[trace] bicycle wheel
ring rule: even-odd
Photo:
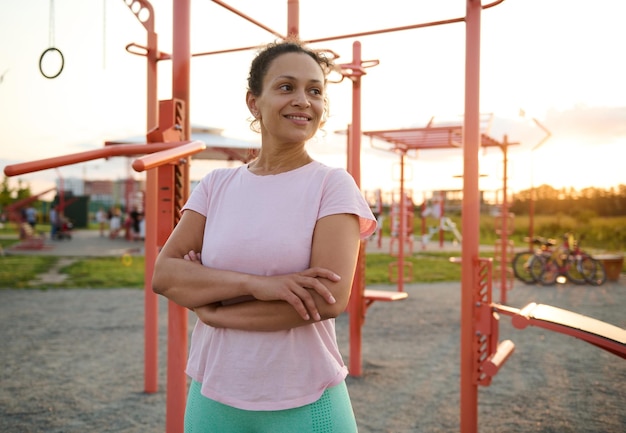
[[[566,269],[566,276],[568,280],[575,284],[586,284],[588,280],[596,271],[596,262],[590,257],[586,255],[582,255],[568,255],[565,263]]]
[[[595,262],[594,272],[589,275],[585,275],[588,283],[595,286],[599,286],[605,283],[607,278],[606,271],[604,265],[601,261],[588,257],[591,261]]]
[[[533,277],[537,281],[543,285],[554,285],[559,274],[558,265],[552,257],[547,257],[536,255],[534,255],[530,263],[530,272]]]
[[[533,276],[530,272],[530,263],[535,252],[529,251],[524,251],[516,254],[512,261],[512,266],[515,277],[527,284],[532,284],[536,282],[535,278]]]

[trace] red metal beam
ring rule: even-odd
[[[198,153],[206,149],[206,143],[199,141],[192,141],[192,142],[161,151],[136,159],[132,164],[133,169],[138,172],[142,172],[169,163],[176,162],[193,154]]]
[[[99,149],[44,159],[9,165],[4,168],[4,174],[7,176],[14,176],[69,165],[75,164],[97,159],[119,156],[129,156],[147,154],[172,149],[188,142],[175,142],[173,143],[153,143],[149,145],[143,144],[132,144],[109,146]]]
[[[5,210],[10,213],[14,212],[25,206],[26,206],[36,201],[40,197],[57,189],[54,187],[47,190],[37,194],[17,201],[10,204],[10,205],[6,206]]]
[[[285,39],[285,36],[274,30],[268,27],[263,24],[231,6],[220,0],[211,0],[215,3],[230,11],[257,26],[268,32],[281,39]]]

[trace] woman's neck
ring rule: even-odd
[[[283,150],[279,152],[273,152],[262,149],[257,159],[248,164],[248,170],[257,175],[274,175],[290,171],[301,167],[313,161],[313,160],[304,149],[300,149],[296,152],[290,152]]]

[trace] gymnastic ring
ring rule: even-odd
[[[41,55],[39,61],[39,68],[40,72],[44,77],[49,79],[53,79],[59,76],[63,70],[64,66],[64,57],[62,53],[58,48],[54,47],[50,47],[45,50]],[[44,57],[50,52],[57,52],[61,59],[61,63],[60,68],[56,74],[52,75],[48,75],[44,72],[42,64]]]
[[[122,263],[123,265],[128,267],[132,265],[133,260],[131,255],[127,253],[126,253],[122,255]]]

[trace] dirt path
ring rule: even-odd
[[[141,290],[115,289],[111,290],[0,290],[0,431],[10,433],[48,432],[53,433],[104,432],[127,433],[165,432],[165,377],[166,303],[160,302],[160,386],[158,394],[143,394],[143,294]],[[460,283],[408,285],[409,299],[394,303],[376,303],[370,307],[363,330],[363,377],[347,379],[361,433],[459,432],[459,312]],[[624,433],[626,426],[626,360],[571,337],[536,328],[521,331],[513,329],[508,318],[503,316],[500,327],[501,339],[512,339],[516,344],[516,351],[489,387],[481,388],[479,394],[479,432],[484,433],[583,432]],[[626,328],[626,280],[597,287],[567,285],[551,287],[519,286],[509,293],[509,304],[516,307],[535,301],[566,308]],[[339,343],[347,362],[349,351],[347,315],[342,315],[337,321]],[[190,329],[194,319],[190,314]]]

